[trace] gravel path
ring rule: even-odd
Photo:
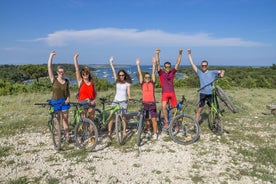
[[[169,140],[168,135],[161,135],[157,141],[149,141],[139,149],[137,146],[122,149],[112,145],[102,150],[91,152],[82,157],[81,151],[76,148],[73,143],[69,145],[62,151],[58,152],[54,150],[48,133],[27,133],[12,137],[0,139],[1,147],[11,147],[11,154],[1,158],[2,159],[0,177],[0,182],[5,183],[11,181],[27,179],[29,181],[36,183],[47,183],[55,181],[58,183],[148,183],[255,183],[263,183],[254,178],[244,177],[238,177],[237,167],[253,167],[245,163],[235,164],[232,159],[235,152],[231,151],[227,145],[221,144],[219,137],[216,142],[209,139],[217,139],[212,135],[200,137],[205,141],[199,141],[192,145],[186,146],[179,145]]]

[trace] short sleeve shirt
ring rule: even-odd
[[[218,70],[207,70],[206,72],[202,72],[202,71],[198,69],[197,72],[197,74],[200,80],[200,88],[201,88],[206,85],[215,80],[215,79],[218,74]],[[210,95],[208,94],[212,94],[212,84],[209,85],[200,90],[200,93]]]
[[[174,92],[174,83],[173,85],[175,75],[177,71],[174,67],[170,72],[166,73],[165,71],[161,70],[158,71],[159,76],[160,80],[160,82],[162,89],[162,93],[167,92]]]
[[[126,82],[125,83],[121,83],[117,82],[116,85],[116,94],[114,100],[115,101],[122,101],[127,100],[127,89],[130,85],[130,83]]]

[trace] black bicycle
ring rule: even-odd
[[[185,105],[186,99],[183,95],[181,101],[179,101],[175,107],[167,106],[167,112],[170,125],[169,128],[169,134],[173,141],[179,144],[186,145],[192,144],[193,143],[199,139],[200,135],[200,131],[198,122],[191,116],[185,113]],[[159,116],[159,120],[162,126],[164,119],[165,118],[161,118],[161,111],[160,109]]]
[[[63,140],[65,139],[65,135],[64,131],[61,130],[60,120],[60,116],[59,115],[60,111],[55,111],[54,108],[55,105],[64,105],[62,104],[52,104],[51,105],[50,100],[47,100],[47,102],[38,103],[40,102],[34,104],[34,105],[38,105],[42,107],[49,107],[48,111],[49,115],[49,118],[47,124],[49,129],[51,133],[51,136],[53,141],[54,147],[56,150],[60,150],[61,148],[62,139]]]
[[[139,103],[140,107],[138,113],[135,113],[135,117],[137,117],[137,146],[141,146],[144,137],[142,135],[146,130],[146,125],[145,123],[147,119],[151,120],[150,115],[150,106],[153,105],[154,105],[158,102],[143,102],[142,100],[138,100],[132,99],[130,101],[134,103]],[[146,109],[144,108],[145,104],[147,108]],[[157,117],[156,118],[157,120]]]

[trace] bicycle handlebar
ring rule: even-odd
[[[205,85],[196,91],[198,92],[204,88],[210,85],[220,78],[221,78],[219,74],[215,77],[215,79],[209,83]]]
[[[60,105],[61,106],[67,104],[65,102],[61,103],[56,103],[52,104],[51,105],[50,100],[45,101],[47,102],[37,102],[33,104],[35,105],[39,105],[43,107],[47,106],[51,106]]]
[[[141,98],[140,100],[134,99],[129,99],[129,102],[136,103],[146,104],[150,105],[158,103],[160,103],[155,101],[156,102],[143,102]]]
[[[97,106],[94,104],[92,106],[91,101],[92,100],[82,100],[84,101],[75,102],[71,102],[69,103],[75,106],[79,106],[90,105],[92,108],[95,107]]]

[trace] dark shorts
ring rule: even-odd
[[[78,102],[83,109],[86,109],[95,108],[96,104],[94,105],[93,106],[90,102],[90,100],[79,100]]]
[[[145,116],[146,120],[147,118],[148,120],[151,115],[151,118],[156,118],[157,116],[156,104],[148,104],[144,103],[144,109],[146,113]]]
[[[69,110],[70,106],[70,104],[65,104],[66,99],[59,99],[57,100],[51,99],[50,104],[54,106],[54,111],[64,111]]]
[[[199,101],[198,105],[199,107],[203,107],[205,104],[206,101],[208,103],[206,104],[210,107],[212,95],[210,94],[202,94],[200,93],[199,97]]]

